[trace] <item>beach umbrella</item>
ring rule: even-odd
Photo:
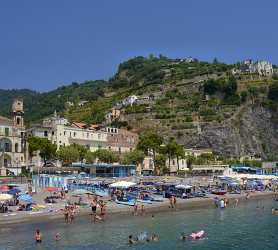
[[[189,185],[178,184],[180,185],[176,185],[175,188],[180,189],[190,189],[193,187]]]
[[[110,185],[110,187],[117,188],[128,188],[136,185],[137,184],[133,182],[123,181],[118,181],[120,182],[116,182]]]
[[[27,194],[22,194],[24,195],[20,195],[18,198],[19,201],[24,202],[29,204],[33,202],[31,201],[33,201],[31,196]]]
[[[14,188],[10,190],[6,193],[13,195],[18,194],[16,193],[21,193],[21,190],[16,188]]]
[[[0,194],[0,201],[5,201],[13,199],[13,196],[9,194]]]
[[[58,190],[56,189],[58,188],[52,187],[49,187],[45,188],[46,193],[47,192],[51,192],[50,193]]]
[[[5,185],[1,185],[3,186],[0,186],[0,190],[3,191],[8,191],[10,189],[9,186]]]
[[[93,193],[87,190],[83,189],[77,189],[73,191],[72,194],[73,195],[80,195],[93,194]]]

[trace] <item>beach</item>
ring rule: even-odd
[[[47,206],[47,208],[43,211],[34,212],[32,211],[27,212],[27,211],[14,212],[6,214],[0,214],[0,225],[5,225],[9,224],[41,222],[63,220],[64,216],[62,209],[64,208],[61,202],[60,204]],[[200,209],[206,209],[215,208],[214,199],[215,195],[209,195],[208,197],[202,198],[181,199],[177,199],[177,207],[173,210],[178,211]],[[235,203],[235,199],[239,199],[239,204],[255,200],[273,199],[277,194],[273,192],[260,192],[256,191],[251,193],[250,197],[246,200],[246,194],[228,194],[224,196],[217,196],[220,198],[224,197],[229,199],[229,206],[233,207]],[[107,219],[112,221],[114,217],[123,216],[132,216],[133,212],[133,207],[129,206],[121,205],[108,201],[107,204]],[[162,212],[169,212],[174,209],[169,208],[169,201],[170,200],[166,199],[162,202],[157,202],[150,204],[144,204],[146,211],[146,215],[154,214]],[[87,208],[80,208],[79,214],[76,214],[76,218],[81,217],[89,217],[91,210],[88,206]]]

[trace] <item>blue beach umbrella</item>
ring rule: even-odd
[[[21,190],[16,188],[14,188],[10,190],[6,193],[13,195],[18,194],[16,193],[21,193]]]
[[[24,202],[29,204],[32,203],[32,197],[31,196],[27,194],[22,194],[24,195],[20,195],[18,198],[19,201]]]

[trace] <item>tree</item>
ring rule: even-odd
[[[142,151],[146,154],[144,155],[148,155],[149,151],[151,151],[153,156],[154,165],[155,171],[156,173],[156,163],[155,165],[156,159],[156,153],[160,150],[160,146],[161,146],[163,142],[163,138],[157,134],[153,132],[146,132],[140,136],[139,141],[137,145],[137,149]]]
[[[155,172],[156,170],[155,174],[166,173],[167,171],[166,164],[165,166],[166,160],[166,156],[163,154],[158,154],[155,160],[155,163],[154,163],[156,167]]]
[[[179,160],[180,158],[183,159],[185,155],[184,147],[181,145],[177,144],[176,149],[176,150],[175,154],[177,159],[178,171],[180,170],[179,165]]]
[[[80,160],[80,154],[77,147],[75,145],[71,145],[69,146],[61,147],[57,153],[59,159],[62,160],[64,164],[71,164],[72,162],[76,162]]]
[[[177,155],[179,150],[179,154],[180,152],[179,146],[176,141],[172,138],[167,145],[163,147],[162,152],[165,151],[163,152],[167,155],[168,161],[168,167],[170,168],[171,159],[175,158]]]
[[[119,161],[119,156],[114,152],[104,149],[100,149],[94,152],[99,161],[105,163],[113,163]]]
[[[56,155],[57,147],[56,145],[51,143],[48,139],[44,138],[35,137],[31,137],[28,139],[29,147],[29,154],[32,156],[35,151],[39,151],[39,154],[42,159],[43,159],[44,163],[45,165],[48,159],[49,160],[53,159]]]
[[[86,154],[88,150],[87,148],[81,145],[77,144],[73,144],[72,146],[74,147],[78,150],[79,156],[79,160],[82,161],[84,159]]]
[[[97,158],[95,153],[90,151],[89,151],[86,153],[84,158],[86,159],[86,163],[94,163],[96,159]]]
[[[145,157],[143,152],[139,150],[133,150],[135,151],[128,152],[123,155],[121,162],[123,164],[127,164],[127,165],[131,164],[138,165],[142,163],[144,159],[144,157]]]

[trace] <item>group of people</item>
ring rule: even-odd
[[[74,220],[75,216],[78,212],[79,210],[77,206],[75,205],[66,205],[64,209],[64,215],[65,221],[66,223],[70,223],[71,224]]]
[[[129,235],[128,239],[128,243],[129,245],[133,245],[138,243],[141,242],[145,242],[158,241],[158,236],[154,233],[153,233],[149,235],[145,232],[143,233],[142,233],[135,237],[133,235]]]
[[[133,215],[135,216],[139,215],[143,216],[146,215],[146,210],[144,205],[143,204],[139,207],[138,203],[136,202],[135,202],[133,211]]]
[[[128,244],[131,245],[137,244],[137,243],[141,242],[145,242],[158,241],[159,240],[158,236],[154,233],[153,233],[149,235],[145,232],[144,232],[135,237],[133,235],[129,235],[128,240]],[[205,231],[203,230],[199,231],[193,232],[192,233],[188,235],[189,234],[182,233],[180,237],[181,240],[197,240],[201,239],[205,237]]]
[[[96,195],[90,201],[91,211],[92,211],[91,215],[92,217],[91,221],[95,223],[97,220],[100,221],[104,221],[106,216],[106,207],[107,209],[106,202],[103,200],[98,200]],[[100,215],[97,214],[97,207],[101,208],[100,209]]]

